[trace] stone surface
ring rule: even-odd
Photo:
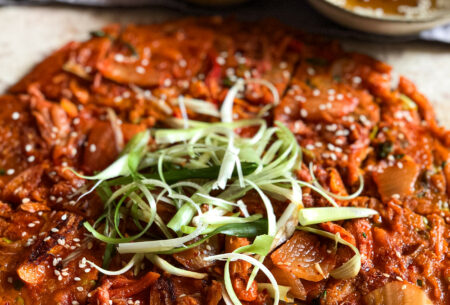
[[[80,40],[88,38],[89,31],[97,29],[106,24],[115,22],[126,23],[151,23],[182,16],[181,13],[160,8],[142,9],[103,9],[63,7],[59,6],[39,7],[0,7],[0,53],[0,93],[15,82],[34,65],[54,50],[72,40]],[[342,41],[346,49],[369,54],[392,65],[395,71],[394,75],[404,75],[414,81],[419,88],[431,101],[436,108],[437,116],[446,126],[450,128],[450,46],[420,42],[412,43],[385,44],[356,41]]]

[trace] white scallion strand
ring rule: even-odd
[[[236,253],[227,253],[208,257],[205,258],[206,261],[217,260],[226,260],[225,268],[224,273],[224,281],[226,290],[231,300],[234,305],[242,305],[242,304],[236,295],[232,286],[229,268],[229,265],[232,260],[243,260],[248,262],[261,270],[267,277],[273,286],[274,288],[274,305],[279,305],[280,295],[277,282],[275,278],[268,268],[260,262],[254,258],[244,254]]]
[[[104,269],[98,266],[94,263],[88,260],[86,260],[87,263],[100,272],[106,275],[114,276],[116,275],[120,275],[126,272],[131,269],[134,265],[138,264],[143,259],[144,255],[142,254],[135,254],[129,262],[122,268],[116,271],[112,271]]]

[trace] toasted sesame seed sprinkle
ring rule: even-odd
[[[20,114],[17,112],[13,112],[11,118],[14,120],[18,120],[20,118]]]

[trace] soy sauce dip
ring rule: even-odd
[[[439,8],[443,8],[446,4],[448,7],[448,0],[328,0],[331,2],[359,13],[378,16],[389,15],[398,15],[408,17],[423,17],[428,15],[432,11]]]

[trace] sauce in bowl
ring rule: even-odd
[[[444,7],[445,0],[332,0],[329,1],[359,13],[370,14],[379,16],[386,15],[397,15],[409,17],[423,17],[427,15],[435,9]]]

